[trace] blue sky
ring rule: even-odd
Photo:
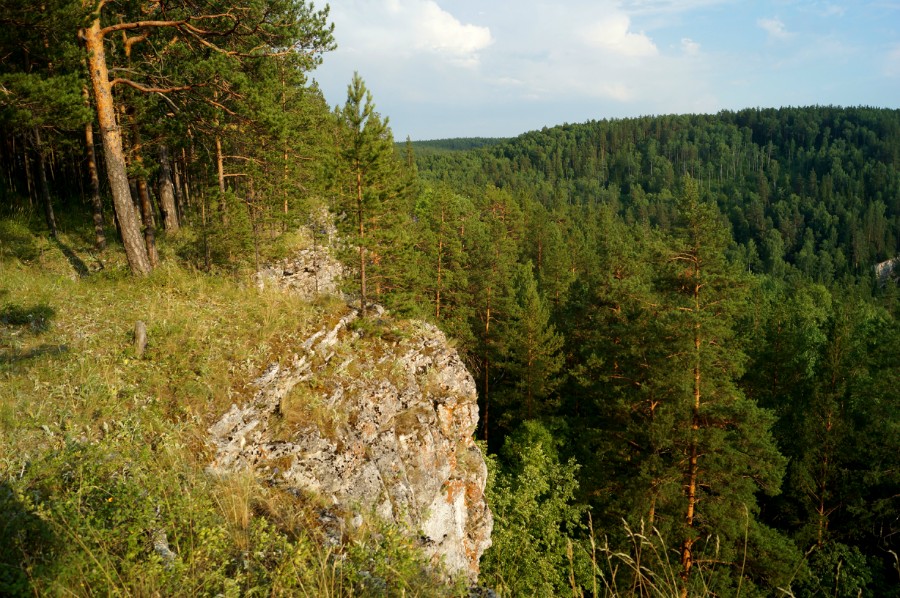
[[[546,126],[606,118],[693,112],[713,113],[723,109],[821,104],[900,107],[900,0],[847,1],[611,0],[334,0],[329,2],[338,47],[313,74],[331,105],[343,104],[353,71],[358,71],[372,92],[378,112],[389,117],[396,140],[429,138],[513,136]]]

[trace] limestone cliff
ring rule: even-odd
[[[345,525],[358,525],[364,515],[375,514],[406,529],[420,539],[424,550],[454,573],[476,580],[480,555],[490,544],[492,517],[483,496],[487,473],[483,456],[472,438],[477,422],[476,390],[472,377],[441,331],[423,322],[390,322],[379,309],[377,315],[362,321],[350,307],[345,315],[298,344],[289,365],[272,365],[256,382],[259,391],[248,405],[236,405],[209,429],[216,455],[211,469],[224,472],[251,468],[274,483],[324,498]]]

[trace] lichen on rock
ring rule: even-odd
[[[216,455],[210,469],[221,473],[251,468],[274,483],[290,489],[315,494],[333,505],[333,512],[342,514],[346,527],[372,513],[407,530],[421,540],[423,549],[452,574],[476,581],[480,556],[490,544],[492,517],[483,497],[487,471],[481,451],[472,439],[478,417],[475,382],[439,328],[421,321],[392,322],[379,307],[369,319],[361,320],[352,308],[333,326],[327,326],[297,345],[297,353],[289,365],[273,365],[257,379],[258,392],[248,405],[234,406],[208,430]]]

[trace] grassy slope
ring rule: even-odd
[[[247,276],[214,277],[185,268],[172,257],[148,279],[129,277],[121,253],[114,248],[103,253],[101,270],[84,231],[62,235],[58,243],[39,236],[21,219],[0,220],[0,438],[0,595],[147,595],[234,595],[255,592],[277,595],[345,595],[364,589],[370,574],[385,588],[424,596],[447,592],[437,584],[423,584],[421,562],[394,530],[366,525],[346,548],[324,548],[316,517],[316,499],[300,498],[259,484],[248,474],[221,481],[204,473],[206,427],[232,404],[250,397],[248,383],[268,364],[290,354],[290,346],[347,308],[338,302],[308,304],[276,291],[258,291]],[[141,359],[135,357],[132,338],[136,319],[147,323],[149,344]],[[170,563],[154,550],[163,532],[177,557]]]

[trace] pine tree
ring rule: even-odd
[[[752,543],[755,556],[747,572],[758,579],[773,574],[784,555],[776,551],[787,544],[755,521],[757,492],[778,494],[785,461],[776,448],[770,429],[775,418],[742,393],[736,384],[746,359],[736,341],[732,322],[744,304],[745,283],[724,258],[729,239],[714,205],[701,200],[696,182],[686,176],[679,202],[680,217],[677,243],[664,254],[663,277],[657,281],[666,310],[660,314],[670,347],[668,383],[673,392],[663,400],[663,408],[670,412],[672,465],[681,472],[682,493],[675,510],[680,512],[681,594],[687,597],[696,578],[695,569],[711,558],[699,541],[715,533],[721,540],[715,560],[738,563],[741,541]],[[734,515],[744,512],[746,531],[742,538],[740,518]]]
[[[657,528],[669,544],[678,546],[680,557],[680,586],[682,595],[694,594],[718,565],[735,574],[714,576],[716,592],[733,592],[737,583],[787,583],[799,557],[789,541],[758,521],[757,493],[778,494],[785,461],[776,448],[771,432],[774,416],[743,394],[736,384],[746,361],[734,329],[736,316],[742,313],[748,282],[724,257],[730,239],[715,206],[700,199],[696,183],[687,177],[679,200],[675,236],[668,237],[638,225],[628,227],[608,215],[598,249],[602,270],[594,272],[585,316],[594,326],[581,340],[588,354],[576,374],[593,394],[598,415],[590,420],[598,429],[587,435],[600,452],[591,466],[609,525],[620,515],[639,527],[641,520]]]
[[[526,207],[528,254],[534,266],[536,279],[543,295],[557,308],[565,301],[568,290],[575,277],[573,260],[574,256],[567,245],[561,226],[567,219],[566,209],[562,207],[551,213],[541,204],[535,201],[527,201]]]
[[[240,11],[223,11],[215,3],[179,1],[164,5],[156,3],[149,6],[125,5],[114,16],[107,3],[82,0],[83,8],[89,12],[88,24],[78,32],[84,43],[104,151],[107,172],[118,222],[129,263],[134,274],[147,274],[153,267],[142,242],[137,218],[132,204],[120,124],[117,114],[119,101],[113,93],[115,87],[126,87],[143,94],[154,94],[172,106],[177,106],[168,94],[193,91],[196,97],[230,116],[238,115],[225,104],[233,92],[232,81],[240,75],[243,65],[291,54],[297,67],[308,69],[316,64],[321,53],[333,47],[332,28],[326,24],[328,9],[318,11],[302,0],[279,2],[260,0],[245,3]],[[216,133],[215,142],[220,196],[225,196],[221,137]],[[128,69],[122,69],[109,62],[123,57],[128,61]],[[121,51],[107,54],[106,46],[121,43]],[[110,71],[122,76],[111,78]]]
[[[465,244],[466,218],[475,210],[470,199],[454,192],[447,184],[426,185],[417,200],[414,212],[416,223],[416,249],[421,255],[420,277],[418,281],[420,302],[429,306],[427,316],[434,319],[442,329],[460,342],[460,348],[468,350],[472,349],[472,335],[469,321],[472,315],[469,288],[468,257]]]
[[[510,312],[500,326],[499,337],[509,341],[503,345],[497,365],[513,382],[504,392],[506,397],[503,419],[506,423],[536,418],[551,412],[553,406],[548,399],[560,382],[559,376],[563,365],[562,337],[556,333],[550,321],[550,310],[539,294],[530,264],[520,264],[516,269],[513,281],[514,300],[510,303]]]
[[[358,247],[358,277],[360,297],[360,311],[365,316],[368,297],[368,282],[367,267],[373,258],[380,260],[385,257],[372,243],[372,229],[380,225],[382,229],[390,228],[378,222],[386,210],[386,204],[396,193],[395,161],[393,151],[393,140],[387,121],[376,112],[372,97],[358,73],[354,73],[353,79],[348,87],[347,99],[344,106],[338,113],[344,136],[341,140],[341,157],[349,179],[349,194],[345,195],[346,204],[355,221],[356,243]]]
[[[517,203],[507,191],[489,187],[476,199],[479,218],[468,223],[464,237],[468,251],[471,312],[473,316],[472,325],[477,341],[474,357],[480,380],[481,419],[484,439],[489,438],[492,379],[494,362],[504,350],[503,345],[516,342],[516,339],[501,336],[498,329],[498,323],[509,316],[512,297],[512,280],[519,254],[519,244],[522,233],[522,213]]]

